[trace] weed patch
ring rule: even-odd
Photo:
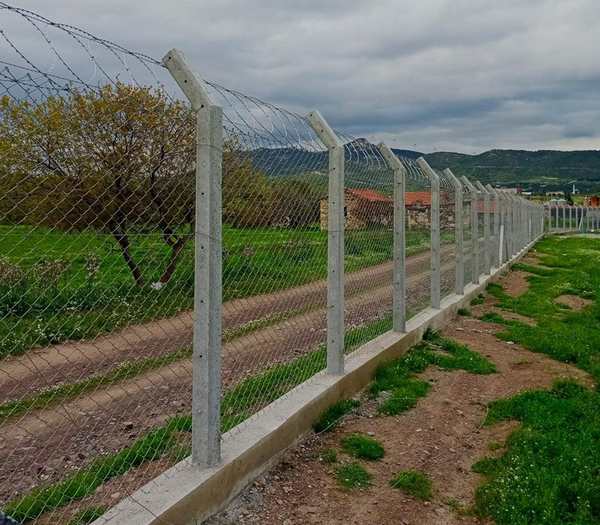
[[[432,485],[431,481],[424,473],[414,470],[409,470],[398,473],[390,482],[390,486],[393,488],[400,489],[409,494],[419,499],[427,501],[431,499],[432,495]]]
[[[88,525],[94,521],[99,518],[108,510],[104,507],[90,507],[79,512],[72,518],[68,525]]]
[[[351,399],[341,400],[335,403],[324,411],[316,422],[314,423],[313,428],[316,433],[319,433],[332,430],[336,427],[343,416],[347,414],[360,405],[359,401]]]
[[[336,469],[336,478],[339,484],[346,489],[361,488],[366,488],[371,485],[372,476],[363,466],[356,462],[343,465]]]
[[[473,298],[470,302],[471,306],[473,306],[480,305],[484,303],[485,298],[483,294],[478,294],[477,296]]]
[[[326,464],[332,464],[337,462],[337,451],[333,448],[329,448],[324,450],[323,450],[320,455],[320,461]]]
[[[341,441],[342,448],[345,452],[356,458],[373,461],[381,459],[384,455],[384,448],[382,444],[374,438],[361,434],[356,433],[345,437]]]

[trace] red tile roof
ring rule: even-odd
[[[422,205],[429,206],[431,205],[431,192],[421,191],[423,192],[405,192],[405,206],[410,206],[414,205],[418,203]]]
[[[372,202],[381,202],[392,203],[393,201],[392,199],[374,190],[368,189],[347,189],[347,192],[359,198]]]

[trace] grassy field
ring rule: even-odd
[[[23,352],[30,348],[70,340],[85,339],[129,325],[157,318],[170,317],[193,306],[193,241],[188,242],[175,272],[168,284],[158,291],[150,285],[157,281],[167,263],[169,254],[167,247],[158,234],[131,234],[132,257],[138,262],[146,283],[144,287],[136,286],[113,237],[92,232],[65,233],[24,226],[0,226],[0,357]],[[316,228],[303,230],[263,229],[238,230],[225,227],[223,260],[224,300],[276,291],[326,278],[327,234]],[[350,231],[346,238],[346,271],[351,272],[392,259],[392,233],[388,230]],[[428,231],[412,231],[407,234],[407,253],[411,254],[427,248],[429,241]]]
[[[552,390],[536,390],[525,392],[509,399],[501,399],[490,405],[485,424],[490,425],[507,420],[518,420],[521,425],[506,441],[503,454],[499,457],[484,458],[473,466],[475,470],[485,475],[488,480],[477,490],[475,511],[480,515],[493,518],[498,525],[541,524],[545,525],[600,524],[600,396],[598,386],[593,390],[568,380],[556,383]],[[516,342],[533,351],[540,352],[588,371],[599,385],[600,375],[600,239],[552,237],[542,241],[536,246],[542,266],[519,265],[515,267],[530,272],[528,291],[517,298],[509,297],[499,285],[491,285],[487,291],[498,298],[502,308],[530,317],[536,321],[535,327],[497,317],[507,327],[498,337]],[[576,311],[557,303],[556,298],[564,294],[576,295],[592,301],[584,310]]]

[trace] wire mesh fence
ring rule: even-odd
[[[432,198],[430,178],[417,163],[414,159],[404,158],[401,159],[406,170],[406,187],[405,194],[406,224],[405,228],[406,236],[406,251],[407,255],[406,274],[407,319],[411,319],[418,313],[431,305],[431,215]]]
[[[447,174],[442,171],[436,171],[440,181],[440,228],[441,232],[440,236],[441,242],[440,256],[441,272],[441,297],[444,298],[454,293],[456,289],[456,252],[457,248],[456,243],[456,210],[457,190],[453,181]]]
[[[334,131],[343,153],[343,218],[339,232],[330,230],[333,155],[309,118],[205,80],[201,83],[212,105],[222,109],[222,143],[210,153],[218,156],[219,238],[208,238],[198,220],[204,190],[198,190],[198,171],[207,167],[198,109],[180,92],[179,83],[160,61],[23,9],[0,3],[0,292],[0,509],[19,522],[50,523],[89,522],[183,459],[200,445],[194,437],[196,395],[216,398],[215,433],[241,432],[254,415],[326,367],[333,347],[329,336],[331,307],[340,306],[343,319],[341,348],[346,354],[392,328],[397,275],[401,265],[407,291],[402,299],[407,319],[455,292],[457,285],[457,219],[463,226],[466,283],[485,271],[478,254],[490,250],[483,237],[512,238],[512,255],[543,230],[519,231],[514,201],[503,200],[506,210],[498,224],[490,222],[493,210],[480,199],[478,189],[462,184],[460,212],[457,216],[458,188],[453,178],[411,158],[401,158],[404,206],[398,213],[394,169],[372,142]],[[206,243],[218,248],[218,307],[210,314],[219,318],[217,381],[206,391],[199,387],[195,361],[204,349],[198,323],[200,254]],[[342,295],[332,304],[331,246],[336,234],[342,233]],[[404,226],[405,260],[397,259],[396,212]],[[593,230],[597,214],[587,211],[578,221]]]
[[[344,268],[345,320],[346,334],[344,347],[347,352],[378,335],[391,329],[392,321],[393,275],[393,224],[394,212],[393,189],[393,174],[378,148],[364,139],[356,139],[336,131],[344,146],[345,167],[344,188]],[[323,227],[327,217],[323,216]]]

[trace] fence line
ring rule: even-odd
[[[250,417],[320,371],[342,375],[347,354],[387,330],[406,331],[406,321],[427,307],[439,308],[445,296],[464,293],[466,282],[477,283],[545,232],[597,231],[600,217],[594,208],[545,206],[428,164],[426,160],[399,156],[385,144],[375,145],[332,128],[317,110],[304,116],[200,78],[176,49],[166,54],[162,62],[71,27],[1,2],[0,75],[0,248],[0,464],[0,508],[19,522],[68,522],[82,512],[96,516],[187,456],[202,468],[219,464],[222,432],[238,432]]]

